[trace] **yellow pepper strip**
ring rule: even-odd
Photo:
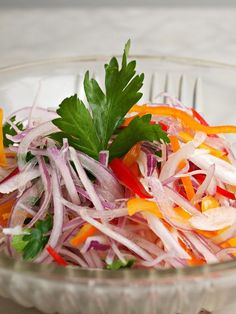
[[[134,162],[136,162],[136,161],[139,156],[141,149],[141,145],[138,143],[134,145],[126,154],[123,159],[124,164],[128,167],[131,167]]]
[[[223,157],[224,155],[225,157],[225,152],[218,150],[206,144],[201,144],[199,147],[206,150],[210,152],[210,154],[211,154],[219,158]],[[193,136],[185,132],[181,132],[183,131],[179,132],[178,134],[180,137],[185,143],[193,140]]]
[[[181,180],[183,184],[188,200],[191,201],[195,194],[194,189],[192,185],[191,179],[188,177],[182,177]],[[180,147],[178,140],[176,136],[169,136],[172,150],[174,151],[172,152],[176,152]],[[183,161],[181,161],[178,167],[180,171],[185,165],[185,162]]]
[[[138,212],[143,211],[147,211],[153,214],[159,218],[163,218],[163,216],[158,206],[157,205],[154,201],[149,201],[144,199],[138,198],[132,198],[127,201],[128,214],[131,216]]]
[[[183,209],[184,208],[179,207],[175,207],[174,210],[175,211],[177,215],[181,216],[181,218],[184,218],[182,219],[187,220],[191,218],[192,217],[191,214],[190,214]]]
[[[94,235],[97,230],[96,228],[88,223],[82,226],[82,227],[77,234],[77,235],[70,240],[70,244],[73,246],[78,246],[85,242],[87,238],[93,235]]]
[[[0,166],[6,166],[7,162],[6,161],[6,157],[4,149],[3,140],[3,111],[0,107]]]
[[[159,218],[163,218],[163,216],[156,202],[143,199],[139,198],[130,198],[127,203],[128,213],[130,216],[134,215],[134,214],[142,211],[146,211],[150,213],[151,213]],[[192,216],[180,207],[175,207],[174,210],[177,215],[181,217],[181,222],[184,218],[184,220],[187,220]]]
[[[149,106],[145,105],[141,106],[137,105],[134,105],[129,112],[133,112],[147,114],[147,113],[156,115],[165,116],[169,116],[180,119],[184,125],[185,125],[191,128],[191,129],[204,132],[208,134],[229,133],[236,133],[236,126],[227,125],[223,126],[209,126],[203,125],[198,122],[192,117],[187,113],[181,110],[176,108],[172,108],[164,106]]]
[[[202,200],[201,204],[201,208],[202,212],[206,211],[210,209],[220,207],[220,205],[218,201],[212,196],[208,195],[210,196],[205,196]]]

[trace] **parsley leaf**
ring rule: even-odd
[[[15,130],[13,129],[9,123],[5,123],[3,126],[3,141],[4,147],[8,147],[14,143],[6,137],[7,134],[13,136],[17,134]],[[22,132],[23,129],[23,124],[20,122],[19,121],[16,125]],[[14,123],[16,118],[14,115],[11,119],[11,123],[12,122]]]
[[[135,261],[134,259],[129,259],[131,260],[126,261],[126,263],[124,263],[120,260],[116,260],[111,263],[112,264],[106,265],[106,267],[105,268],[109,270],[117,270],[125,268],[131,268],[133,265]]]
[[[60,118],[54,119],[53,122],[59,129],[63,131],[59,136],[59,139],[61,135],[68,139],[70,145],[96,159],[101,149],[101,145],[93,123],[93,120],[88,110],[85,106],[83,102],[75,95],[70,97],[63,100],[58,109],[57,112]],[[55,135],[51,137],[55,138]]]
[[[61,131],[49,136],[58,142],[62,143],[63,138],[67,138],[70,145],[92,157],[98,159],[100,150],[110,150],[110,158],[119,157],[123,155],[135,144],[140,141],[146,140],[151,141],[161,141],[168,142],[168,138],[165,132],[157,125],[150,125],[151,114],[141,118],[135,118],[128,126],[128,127],[120,132],[118,130],[130,108],[140,99],[142,95],[139,91],[143,84],[144,74],[136,75],[136,61],[127,62],[130,45],[130,40],[125,47],[120,67],[118,61],[114,56],[105,67],[105,90],[103,91],[96,80],[90,77],[89,72],[86,72],[84,79],[84,90],[89,104],[90,110],[87,109],[82,101],[75,95],[64,100],[61,104],[57,112],[60,117],[52,121]],[[118,135],[110,146],[109,145],[112,135]]]
[[[37,256],[39,252],[41,252],[47,243],[49,238],[46,234],[52,229],[53,222],[52,217],[50,214],[45,220],[40,220],[36,222],[35,227],[36,228],[28,229],[26,230],[28,234],[22,235],[17,235],[13,236],[12,243],[13,248],[18,252],[23,254],[23,259],[26,260],[30,260]]]
[[[130,109],[143,95],[139,91],[143,84],[144,74],[139,75],[135,75],[136,60],[127,63],[127,59],[130,46],[130,42],[129,40],[125,47],[123,56],[121,69],[119,69],[119,65],[117,60],[114,56],[106,66],[105,64],[105,94],[102,90],[96,80],[89,78],[89,72],[86,73],[84,81],[84,88],[86,96],[91,108],[95,127],[102,143],[102,149],[107,149],[107,146],[110,139],[115,130],[121,125],[124,117]]]
[[[167,135],[158,124],[150,124],[151,117],[150,113],[141,117],[135,117],[126,128],[121,131],[115,139],[109,148],[110,152],[110,158],[120,157],[127,153],[134,144],[138,142],[146,140],[147,141],[158,141],[162,140],[168,143],[169,139]]]

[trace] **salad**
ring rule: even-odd
[[[168,103],[137,104],[142,96],[141,90],[145,74],[136,74],[136,61],[128,61],[129,40],[125,47],[121,63],[114,57],[105,66],[105,89],[101,88],[87,71],[84,77],[84,91],[88,102],[83,103],[77,94],[63,100],[57,109],[46,109],[35,106],[21,108],[3,120],[3,110],[0,110],[0,251],[16,259],[48,264],[55,263],[65,267],[70,266],[116,270],[123,268],[175,268],[227,261],[236,257],[236,158],[228,141],[223,137],[223,133],[236,133],[236,126],[210,126],[197,111],[170,97]]]

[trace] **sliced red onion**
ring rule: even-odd
[[[36,107],[35,110],[34,115],[35,113],[35,117],[39,118],[40,117],[42,122],[45,122],[50,121],[58,117],[58,116],[55,110],[43,108],[41,107]],[[32,106],[29,107],[25,107],[17,110],[7,117],[5,122],[8,123],[10,122],[13,117],[16,117],[16,122],[21,121],[26,118],[28,119]],[[33,117],[32,117],[33,119],[35,118]]]
[[[187,238],[194,246],[198,251],[205,259],[207,263],[215,263],[219,261],[216,255],[211,252],[207,247],[207,246],[202,243],[197,236],[190,232],[185,232],[185,235]]]
[[[88,268],[88,266],[86,262],[76,254],[75,254],[69,250],[67,249],[60,249],[59,252],[64,258],[68,258],[69,259],[73,262],[84,268]]]
[[[96,267],[96,266],[90,252],[87,252],[83,254],[83,256],[87,263],[90,269],[91,267],[92,269]]]
[[[200,168],[206,170],[210,167],[210,166],[215,165],[215,177],[226,183],[233,185],[236,185],[236,168],[232,165],[219,158],[216,157],[209,154],[198,154],[199,149],[198,151],[197,149],[195,154],[189,158],[192,162]]]
[[[99,194],[99,196],[99,197],[101,201],[104,208],[113,209],[117,208],[115,207],[117,206],[113,203],[103,199]],[[78,193],[87,199],[91,201],[91,200],[87,192],[82,188],[78,186],[76,186],[76,189]],[[99,188],[99,186],[97,190],[97,186],[95,190],[97,192],[98,192]],[[98,193],[96,193],[98,194],[100,193]]]
[[[167,221],[172,225],[177,228],[187,230],[191,229],[188,222],[183,220],[182,221],[181,223],[180,218],[173,209],[173,205],[170,200],[169,195],[166,191],[167,188],[164,188],[161,183],[157,178],[151,177],[150,176],[149,183],[150,187],[153,194],[153,196],[156,202],[159,206],[159,208],[161,212]]]
[[[160,174],[160,180],[163,181],[172,176],[175,175],[176,171],[178,166],[181,161],[187,159],[192,155],[193,155],[195,148],[194,149],[194,144],[191,142],[189,142],[181,147],[176,153],[173,153],[171,154],[166,162],[163,167]]]
[[[139,263],[143,266],[148,267],[155,267],[159,264],[165,260],[169,260],[168,259],[173,257],[173,252],[167,252],[169,253],[165,253],[157,257],[157,258],[150,262],[148,261],[142,261]]]
[[[198,147],[202,144],[203,144],[207,137],[207,134],[203,132],[196,132],[193,139],[194,146],[197,148]]]
[[[71,230],[71,229],[76,227],[80,228],[84,223],[82,219],[80,218],[82,217],[77,217],[73,219],[72,219],[66,223],[64,223],[62,232],[64,233],[66,231]]]
[[[229,247],[231,248],[226,248],[222,249],[218,252],[216,253],[217,259],[218,257],[220,261],[221,260],[225,261],[230,260],[234,258],[232,255],[232,254],[236,254],[236,248],[234,247]]]
[[[86,214],[82,212],[81,213],[81,217],[86,221],[92,225],[104,234],[113,239],[119,243],[120,243],[134,252],[145,260],[152,260],[152,257],[144,250],[133,242],[119,234],[113,231],[109,226],[109,224],[107,224],[105,225],[97,221],[90,217]]]
[[[83,246],[80,250],[80,251],[82,254],[88,251],[92,248],[96,250],[101,250],[103,251],[109,249],[109,243],[106,237],[102,236],[92,236],[87,238]]]
[[[82,216],[81,214],[82,212],[86,213],[91,217],[97,219],[103,219],[110,220],[128,215],[128,209],[126,208],[119,208],[111,210],[101,211],[96,211],[93,209],[89,209],[85,207],[76,205],[70,202],[63,198],[61,198],[61,202],[67,207],[71,209],[77,213],[78,215]]]
[[[175,252],[176,256],[180,258],[186,259],[190,259],[190,257],[186,252],[180,245],[160,220],[160,219],[153,215],[149,213],[146,212],[142,214],[145,216],[152,231],[161,239],[165,246],[168,251],[172,251]]]
[[[46,122],[36,127],[29,132],[23,139],[19,145],[18,152],[18,166],[21,171],[25,166],[26,162],[25,161],[26,156],[29,149],[30,145],[36,138],[43,137],[49,134],[54,133],[58,131],[58,128],[50,121],[51,122]]]
[[[40,179],[37,182],[26,190],[24,192],[17,200],[13,208],[9,221],[9,227],[14,227],[18,225],[23,226],[24,220],[25,220],[27,216],[27,211],[26,213],[25,208],[32,208],[41,196],[43,192],[43,186]]]
[[[214,243],[219,244],[224,242],[234,237],[235,237],[236,233],[236,224],[233,224],[232,226],[228,228],[224,231],[218,235],[214,237],[211,238],[211,239]]]
[[[89,179],[78,158],[75,150],[71,147],[69,148],[70,152],[71,160],[72,160],[74,164],[79,177],[89,196],[96,209],[99,211],[103,211],[105,209],[104,208],[97,194],[93,185]]]
[[[213,178],[215,170],[215,165],[211,165],[206,172],[206,176],[204,180],[197,190],[191,202],[194,203],[200,200],[208,188]]]
[[[155,155],[153,154],[148,154],[147,157],[147,176],[152,176],[153,173],[156,168],[157,164],[157,159]]]
[[[111,200],[109,201],[114,201],[115,199],[122,198],[124,194],[122,186],[118,183],[117,179],[114,176],[109,169],[106,168],[100,163],[86,155],[82,153],[77,153],[80,161],[83,167],[92,173],[96,178],[103,188],[104,190],[111,191],[113,196]]]
[[[236,222],[236,211],[234,207],[219,207],[217,208],[213,208],[206,211],[200,215],[192,216],[189,220],[189,221],[193,227],[200,230],[213,231],[218,230],[234,225]]]
[[[44,197],[43,202],[42,202],[38,211],[34,216],[30,222],[27,226],[29,228],[30,228],[34,225],[36,221],[42,218],[46,212],[47,209],[50,203],[52,194],[52,187],[50,175],[43,157],[38,157],[37,160],[38,160],[39,168],[41,174],[41,178],[43,183],[44,189]]]
[[[54,207],[53,224],[53,228],[51,232],[50,237],[48,241],[48,245],[54,248],[56,247],[59,240],[62,234],[64,215],[64,207],[61,201],[61,194],[58,176],[55,169],[52,169],[52,182],[53,202]],[[46,256],[47,258],[48,254],[48,253],[46,249],[44,249],[42,253],[36,258],[35,262],[39,263],[43,261]]]
[[[20,173],[10,178],[6,181],[4,183],[0,184],[0,193],[7,194],[23,187],[29,182],[40,176],[40,172],[37,166],[35,169],[28,171]]]
[[[92,259],[94,263],[96,268],[98,268],[103,269],[104,267],[104,263],[101,259],[101,258],[98,253],[98,251],[92,249],[92,250],[89,251]]]
[[[76,204],[80,204],[80,199],[76,189],[75,185],[71,176],[70,169],[69,169],[65,159],[63,157],[61,152],[55,147],[52,147],[47,149],[50,158],[52,162],[54,162],[61,175],[63,179],[68,193],[72,202]]]
[[[11,136],[7,134],[6,137],[10,140],[15,143],[17,143],[21,142],[26,135],[33,129],[31,127],[30,129],[26,129],[22,131],[20,131],[17,135],[13,136]]]
[[[192,215],[196,215],[200,214],[198,210],[188,201],[183,197],[170,188],[166,186],[164,189],[169,199],[170,199],[176,204],[185,210]]]
[[[108,167],[109,155],[109,151],[100,151],[99,154],[99,161],[103,166]]]

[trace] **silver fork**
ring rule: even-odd
[[[168,94],[173,97],[178,99],[185,105],[192,108],[196,109],[201,112],[203,103],[202,98],[202,81],[200,77],[195,78],[191,79],[185,74],[180,74],[176,80],[176,73],[175,77],[170,73],[164,74],[164,80],[162,75],[154,73],[151,77],[150,81],[149,94],[149,99],[154,103],[158,92],[163,92]],[[163,100],[164,103],[168,103],[168,97],[164,95]],[[157,84],[158,77],[161,83]],[[157,85],[159,86],[157,91]],[[172,91],[175,90],[175,92]]]

